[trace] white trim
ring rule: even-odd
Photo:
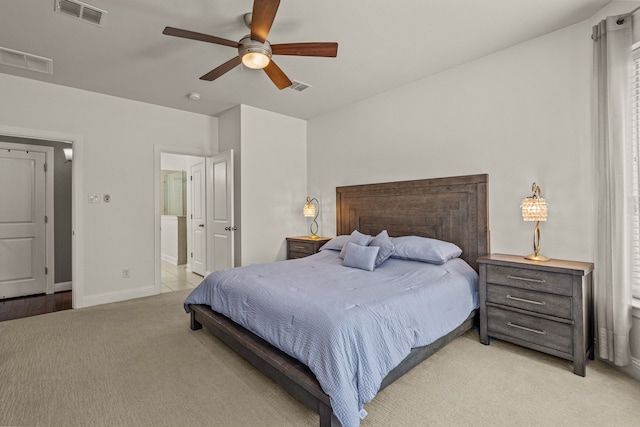
[[[0,134],[9,136],[56,141],[71,143],[74,151],[74,157],[72,165],[72,264],[73,308],[79,308],[84,306],[84,238],[84,212],[82,200],[83,188],[82,172],[83,168],[83,151],[84,137],[80,135],[69,134],[52,131],[7,126],[0,124]]]
[[[45,172],[45,214],[48,220],[45,226],[45,266],[47,270],[45,277],[45,293],[50,294],[54,293],[55,266],[54,201],[54,147],[0,141],[0,148],[12,149],[18,151],[28,151],[41,153],[45,153],[45,162],[48,166]],[[9,136],[6,133],[1,136]]]
[[[72,291],[72,281],[66,281],[68,282],[63,282],[55,283],[54,288],[54,292]]]
[[[161,226],[160,197],[161,188],[160,184],[161,168],[161,154],[163,153],[202,157],[208,157],[215,154],[208,149],[167,146],[163,145],[154,145],[154,238],[154,283],[153,290],[158,295],[161,291],[161,236],[160,230]],[[187,271],[190,271],[190,258],[188,257]]]
[[[161,257],[162,260],[172,264],[173,265],[178,265],[178,261],[177,257],[174,257],[166,254],[162,254]]]
[[[639,381],[640,381],[640,359],[634,358],[632,357],[631,365],[623,367],[621,370],[632,377]]]
[[[158,293],[153,285],[134,289],[130,289],[106,292],[101,294],[97,294],[86,296],[83,300],[83,307],[86,307],[111,303],[123,301],[131,299],[157,295]]]

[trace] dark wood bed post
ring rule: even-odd
[[[336,212],[337,234],[349,234],[356,229],[367,234],[376,234],[383,230],[388,230],[390,236],[415,235],[440,239],[456,243],[463,251],[462,258],[478,272],[477,257],[489,254],[488,174],[342,187],[336,188]],[[291,357],[219,313],[214,312],[207,305],[191,305],[191,329],[196,330],[203,326],[262,372],[279,384],[294,397],[319,414],[321,427],[339,427],[340,423],[333,414],[329,398],[323,391],[314,375],[306,365]],[[458,328],[428,346],[413,349],[407,358],[387,375],[381,384],[381,389],[387,386],[460,335],[471,329],[476,322],[477,314],[475,310]]]
[[[196,320],[195,312],[192,310],[190,314],[190,329],[193,330],[197,330],[202,329],[203,325]]]

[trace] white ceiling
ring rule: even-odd
[[[109,12],[103,28],[54,12],[54,0],[1,0],[0,5],[0,46],[53,59],[53,76],[1,65],[0,72],[48,82],[214,116],[240,103],[300,118],[307,119],[356,102],[457,65],[589,18],[611,0],[323,0],[282,0],[269,37],[271,43],[318,41],[339,43],[338,58],[275,56],[275,61],[290,78],[311,84],[312,88],[300,93],[287,89],[279,91],[262,71],[237,67],[213,82],[200,81],[199,77],[238,54],[234,48],[162,35],[165,26],[187,29],[237,41],[249,32],[242,22],[243,14],[252,10],[252,0],[84,0],[89,4]],[[192,102],[185,96],[191,92],[201,93],[201,101]]]

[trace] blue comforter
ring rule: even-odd
[[[338,251],[326,250],[305,258],[262,265],[251,265],[212,273],[185,299],[184,308],[189,313],[189,304],[205,304],[256,334],[309,367],[330,399],[334,414],[344,427],[358,426],[360,419],[366,415],[362,405],[372,400],[378,391],[384,377],[408,355],[412,348],[427,345],[457,328],[478,305],[477,273],[460,258],[438,265],[390,258],[372,272],[342,266]]]

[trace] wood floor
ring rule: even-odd
[[[10,320],[70,309],[72,308],[72,291],[66,291],[48,295],[44,294],[38,295],[0,300],[0,321]]]
[[[38,315],[63,310],[72,309],[72,291],[66,291],[48,295],[42,294],[25,297],[12,298],[0,300],[0,322],[3,321]],[[203,277],[187,271],[185,265],[178,266],[162,261],[162,292],[169,292],[184,289],[194,289],[203,279]]]

